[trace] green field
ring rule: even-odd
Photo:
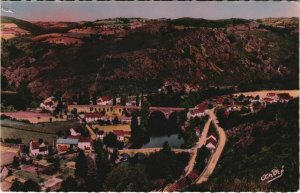
[[[31,139],[37,140],[41,138],[42,138],[46,141],[52,144],[54,137],[57,137],[57,132],[61,132],[63,133],[67,131],[69,129],[74,126],[78,126],[80,124],[75,121],[59,122],[49,123],[33,124],[29,124],[16,121],[6,120],[1,120],[1,137],[2,139],[9,138],[21,138],[23,143],[28,143]]]

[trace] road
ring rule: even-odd
[[[194,167],[197,154],[197,152],[198,148],[199,148],[203,145],[205,145],[207,137],[207,135],[212,119],[210,118],[206,123],[199,139],[197,143],[193,149],[194,151],[194,153],[192,157],[189,162],[189,163],[187,167],[188,168],[186,172],[186,176],[192,171]]]
[[[93,140],[97,139],[96,138],[96,135],[92,128],[87,124],[85,125],[89,132],[92,139]]]
[[[219,140],[218,145],[215,151],[211,157],[205,169],[195,182],[197,184],[199,184],[208,180],[209,176],[211,175],[214,170],[219,159],[224,148],[226,141],[227,140],[225,131],[218,125],[219,123],[215,114],[214,113],[214,109],[210,109],[212,110],[209,110],[209,115],[213,122],[217,130],[219,136]]]
[[[246,96],[252,96],[254,97],[258,95],[259,95],[261,99],[262,98],[266,97],[267,93],[277,93],[275,94],[284,93],[288,93],[294,98],[299,97],[299,90],[265,90],[261,91],[254,91],[238,93],[232,94],[235,96],[240,96],[238,95],[242,94]]]

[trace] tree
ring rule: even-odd
[[[100,139],[93,141],[93,147],[95,151],[96,157],[97,176],[96,179],[98,186],[95,188],[101,188],[107,176],[111,169],[111,164],[108,159],[108,152],[103,148],[103,144],[101,140]]]
[[[113,106],[115,106],[117,102],[116,101],[116,96],[113,96]]]
[[[23,184],[17,179],[15,179],[14,182],[13,182],[11,187],[10,190],[11,191],[13,192],[22,191]]]
[[[105,136],[104,135],[103,142],[107,147],[115,147],[122,148],[123,144],[123,143],[118,141],[117,138],[117,137],[114,133],[110,132],[110,133]]]
[[[153,187],[151,185],[145,174],[144,169],[142,166],[133,165],[123,166],[125,165],[121,165],[115,168],[109,173],[105,182],[106,191],[136,191],[144,191],[146,192],[152,190]]]
[[[76,176],[85,177],[86,177],[87,173],[88,166],[87,163],[87,159],[83,151],[84,150],[80,150],[76,160],[75,169],[76,167],[75,174]]]
[[[139,94],[137,94],[136,97],[136,106],[139,106],[140,99],[139,98]]]
[[[15,156],[13,158],[13,164],[12,162],[13,167],[17,168],[18,166],[19,168],[19,158]]]
[[[92,101],[93,105],[96,105],[97,103],[97,97],[95,93],[93,93],[92,96]]]
[[[116,115],[112,121],[113,124],[115,125],[120,124],[120,121]]]
[[[133,112],[135,113],[132,113],[131,122],[131,133],[130,142],[133,144],[132,147],[136,148],[141,146],[143,143],[144,133],[141,129],[138,124],[137,113]]]
[[[34,182],[34,181],[30,179],[28,180],[23,184],[22,191],[27,192],[39,192],[40,190],[40,185],[39,187],[38,183]]]
[[[242,94],[238,96],[238,100],[240,101],[244,100],[245,96],[245,95]]]
[[[213,107],[212,103],[209,103],[208,106],[209,109],[212,109]]]
[[[149,107],[150,109],[150,105],[149,102],[145,101],[146,102],[143,102],[141,110],[141,129],[145,132],[147,128],[148,124],[148,119],[150,112]]]
[[[64,192],[74,192],[78,191],[77,183],[76,183],[75,179],[69,176],[66,180],[63,181],[61,185],[61,189],[60,190]]]

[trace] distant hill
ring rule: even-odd
[[[45,29],[30,22],[24,20],[13,18],[15,17],[1,16],[1,22],[4,23],[15,23],[19,27],[32,33],[33,34],[41,34],[47,31]]]
[[[180,87],[185,84],[202,88],[209,86],[237,86],[244,90],[255,89],[298,88],[299,60],[298,21],[293,18],[284,18],[261,20],[228,19],[222,20],[211,20],[188,18],[181,18],[173,20],[166,19],[148,20],[139,28],[131,28],[128,21],[124,23],[100,22],[82,22],[78,24],[70,25],[61,32],[54,30],[50,33],[57,33],[67,36],[80,39],[83,43],[79,45],[64,45],[44,42],[44,40],[34,41],[30,38],[38,35],[33,35],[28,38],[16,38],[3,42],[1,55],[2,73],[7,79],[9,84],[17,86],[23,82],[28,84],[28,88],[36,95],[43,97],[49,96],[56,90],[62,90],[67,98],[85,89],[92,92],[110,95],[115,94],[121,94],[151,93],[155,92],[167,82]],[[12,18],[4,17],[4,22],[13,22],[25,29],[37,34],[50,32],[29,22]],[[107,30],[113,32],[125,26],[120,34],[112,35],[102,35],[94,33],[106,23],[110,23]],[[75,29],[79,28],[95,34],[70,33],[65,29]]]

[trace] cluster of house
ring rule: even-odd
[[[109,96],[102,96],[97,99],[97,105],[113,105],[113,97]],[[125,106],[136,106],[136,96],[127,96],[126,98],[126,102]],[[116,105],[120,105],[121,103],[121,99],[120,97],[116,97]],[[140,107],[140,104],[139,105]]]
[[[223,109],[225,110],[224,114],[227,116],[233,111],[238,111],[242,109],[243,107],[247,109],[247,111],[252,112],[256,112],[262,110],[268,104],[280,102],[283,103],[287,102],[293,98],[292,96],[291,96],[287,93],[275,93],[269,92],[271,93],[267,93],[265,97],[261,97],[257,96],[256,97],[250,96],[245,96],[239,97],[242,95],[237,95],[233,96],[231,95],[227,95],[219,96],[215,98],[210,100],[206,100],[201,103],[188,112],[187,116],[188,118],[195,117],[203,117],[207,115],[208,113],[208,107],[209,103],[213,108],[213,106],[219,109]]]
[[[1,191],[9,191],[14,181],[17,180],[22,183],[24,183],[30,179],[38,183],[41,188],[41,191],[56,191],[60,189],[63,179],[55,175],[50,175],[48,171],[51,171],[53,167],[53,163],[47,161],[43,159],[39,160],[32,160],[24,153],[24,149],[25,145],[21,143],[18,147],[18,152],[13,156],[13,160],[10,160],[10,162],[1,163],[0,171],[1,183]],[[42,155],[46,155],[49,153],[48,146],[47,142],[30,141],[29,155],[32,156]],[[14,160],[18,160],[19,166],[17,167],[13,165]],[[24,163],[22,160],[25,159],[27,163]],[[3,144],[0,145],[3,147]]]
[[[203,117],[207,115],[208,113],[208,109],[206,104],[200,104],[198,105],[188,112],[187,115],[188,118]]]
[[[114,116],[104,115],[101,113],[86,113],[78,116],[85,120],[88,124],[89,123],[101,121],[110,122],[108,123],[113,123],[114,120],[116,120],[120,123],[125,124],[129,124],[131,122],[131,118],[123,115],[119,116]]]
[[[56,148],[59,154],[67,153],[70,150],[76,150],[80,149],[86,152],[90,152],[92,148],[92,140],[90,137],[86,137],[82,136],[81,131],[80,133],[80,128],[75,127],[70,129],[70,136],[66,137],[67,138],[62,137],[57,139],[56,142]]]
[[[126,138],[128,139],[130,138],[130,134],[131,134],[129,131],[119,130],[106,131],[102,130],[98,130],[96,133],[96,137],[102,140],[103,140],[104,136],[108,135],[111,131],[113,133],[117,136],[117,140],[121,142],[124,142]]]

